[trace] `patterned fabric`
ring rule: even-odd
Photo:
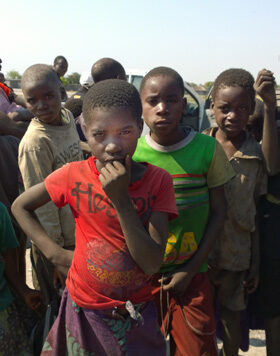
[[[91,356],[101,356],[146,355],[161,356],[165,355],[165,341],[161,334],[157,321],[157,317],[155,307],[153,302],[147,302],[143,308],[138,308],[143,318],[144,323],[135,320],[128,314],[118,313],[117,309],[95,310],[84,309],[79,307],[72,301],[67,289],[65,289],[60,308],[59,315],[52,328],[43,347],[42,356],[58,355]]]
[[[33,354],[29,344],[25,326],[22,321],[22,319],[17,310],[15,303],[11,303],[5,310],[0,311],[0,356],[32,356]]]
[[[148,162],[166,170],[172,175],[177,207],[179,213],[179,217],[169,223],[169,236],[164,258],[163,264],[160,270],[162,273],[174,270],[181,264],[185,263],[196,251],[205,230],[209,215],[209,189],[217,187],[225,183],[235,175],[222,148],[214,139],[198,133],[191,130],[183,140],[176,144],[171,146],[162,146],[158,144],[148,135],[139,139],[136,151],[132,160],[143,162]],[[207,271],[207,261],[202,266],[200,271]]]

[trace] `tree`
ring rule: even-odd
[[[18,71],[14,70],[10,70],[12,71],[7,72],[6,77],[7,75],[7,79],[21,79],[21,75]]]
[[[69,84],[79,84],[80,78],[81,75],[79,73],[75,72],[71,74],[70,73],[67,77],[67,80]]]
[[[208,81],[206,82],[205,82],[203,86],[206,87],[204,88],[208,90],[213,86],[214,82],[212,81]]]

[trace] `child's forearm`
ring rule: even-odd
[[[273,175],[277,173],[279,169],[278,150],[278,145],[277,130],[275,118],[276,106],[272,104],[268,105],[264,104],[264,122],[263,127],[262,146],[262,150],[267,170],[270,175]]]
[[[60,266],[69,267],[71,264],[71,257],[73,253],[65,250],[54,242],[47,234],[43,228],[35,215],[34,210],[50,201],[50,198],[45,188],[44,183],[41,183],[29,189],[16,199],[12,206],[12,212],[23,230],[36,245],[50,262],[59,267]]]
[[[153,224],[153,220],[151,218],[149,230],[153,237],[146,231],[139,218],[128,194],[127,196],[123,196],[122,200],[114,204],[123,233],[125,237],[127,246],[132,257],[139,266],[146,274],[151,275],[157,272],[162,264],[165,247],[168,234],[168,220],[167,213],[157,213],[159,214],[154,213],[155,220],[159,218],[161,219],[161,231],[157,231],[152,227],[157,224]]]

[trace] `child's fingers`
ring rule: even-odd
[[[169,275],[165,276],[162,277],[162,278],[157,281],[160,283],[164,283],[162,284],[169,282],[170,282],[170,281],[172,277],[171,275],[167,276]]]
[[[115,170],[111,163],[108,163],[107,165],[100,170],[100,176],[104,176],[103,177],[105,180],[109,178],[112,174],[115,174]]]
[[[271,71],[266,69],[262,69],[261,72],[260,70],[257,76],[257,78],[258,78],[263,75],[268,75],[272,76],[274,73]]]
[[[273,82],[275,81],[275,77],[274,76],[262,75],[259,80],[259,82],[267,81],[269,82]]]
[[[174,289],[174,284],[171,280],[170,283],[166,284],[163,284],[162,288],[164,291],[168,291]]]

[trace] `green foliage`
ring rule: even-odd
[[[9,79],[21,79],[21,75],[18,71],[14,70],[12,70],[6,73],[6,78]]]
[[[74,72],[73,73],[68,75],[67,78],[68,84],[79,84],[80,76],[82,75],[78,74],[80,73]]]
[[[213,86],[214,82],[212,81],[208,81],[206,82],[205,82],[203,86],[208,90]]]
[[[60,79],[64,87],[67,87],[68,83],[69,85],[68,79],[64,77],[60,77]]]

